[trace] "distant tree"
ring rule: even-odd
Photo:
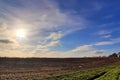
[[[120,59],[120,52],[118,52],[118,56]]]
[[[115,58],[119,56],[115,53],[112,54],[108,57],[110,57]]]

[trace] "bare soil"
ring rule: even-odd
[[[93,68],[107,66],[112,64],[120,60],[120,58],[115,58],[99,57],[96,57],[92,58],[0,58],[0,80],[31,80],[35,78],[39,78],[52,76],[54,75],[65,74],[80,70],[83,70]]]

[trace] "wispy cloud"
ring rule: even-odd
[[[0,1],[0,18],[1,16],[0,23],[0,43],[9,43],[6,45],[7,44],[1,44],[2,46],[6,46],[5,50],[2,52],[5,53],[20,53],[18,54],[25,53],[46,53],[50,48],[48,47],[57,46],[60,44],[60,39],[64,36],[74,31],[82,29],[86,27],[87,20],[85,18],[76,16],[77,15],[71,15],[70,12],[62,12],[56,2],[47,0],[29,0],[31,1],[18,0],[18,3],[13,1],[9,2],[4,1]],[[23,28],[26,30],[26,39],[20,40],[16,38],[15,34],[17,29],[20,29]],[[10,43],[13,41],[16,42],[11,44],[11,48],[7,45]],[[27,46],[25,45],[29,45],[29,47],[20,48],[23,46]],[[15,45],[19,45],[19,47],[15,48],[14,47]],[[12,49],[16,49],[17,50],[12,50]],[[7,52],[3,52],[5,51],[7,51]],[[10,41],[11,39],[12,41]],[[2,57],[2,54],[1,55]]]
[[[116,22],[111,22],[109,23],[105,23],[98,26],[102,28],[109,27],[110,27],[117,24]]]
[[[110,34],[112,32],[107,30],[106,30],[102,30],[98,32],[95,32],[99,35],[103,35]]]
[[[54,40],[58,40],[63,37],[63,34],[59,32],[57,33],[55,32],[51,32],[49,36],[48,35],[47,39]]]
[[[81,57],[92,57],[101,56],[105,56],[106,55],[104,50],[98,50],[94,48],[94,45],[90,44],[92,45],[86,45],[80,46],[68,52],[70,54],[73,56],[75,56],[78,57],[76,56]]]
[[[115,43],[111,41],[102,41],[104,42],[99,42],[94,45],[98,45],[96,46],[104,45],[111,45]]]
[[[46,45],[49,47],[56,46],[60,45],[60,41],[56,40],[58,41],[52,41],[48,44]]]
[[[84,46],[80,46],[72,50],[74,52],[84,51],[91,50],[92,49],[92,45],[82,45]]]
[[[13,43],[12,41],[5,39],[7,40],[0,40],[0,43],[6,43],[4,44]]]
[[[90,51],[77,54],[78,57],[94,57],[103,56],[107,56],[107,53],[106,55],[104,50],[92,50],[94,51]]]
[[[110,35],[106,35],[102,36],[102,38],[109,38],[113,36]]]
[[[108,41],[104,41],[96,43],[95,45],[99,46],[104,45],[112,45],[118,43],[120,43],[120,38],[114,38],[116,39],[112,39]]]

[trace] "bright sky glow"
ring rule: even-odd
[[[18,29],[16,32],[16,37],[19,38],[25,38],[26,37],[26,33],[24,29]]]

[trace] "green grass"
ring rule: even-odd
[[[120,72],[120,69],[118,68],[114,68],[116,69],[113,69],[109,71],[104,75],[97,79],[94,80],[118,80]]]
[[[72,73],[63,75],[55,76],[50,77],[41,79],[32,79],[35,80],[120,80],[120,62],[118,62],[112,65],[107,67],[97,68],[92,69],[88,70],[84,70]]]

